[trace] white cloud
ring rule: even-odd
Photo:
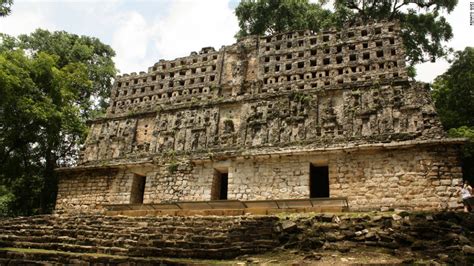
[[[213,46],[217,50],[223,45],[229,45],[235,42],[234,35],[238,30],[237,20],[233,12],[229,7],[228,1],[216,0],[188,1],[184,0],[176,0],[170,5],[168,15],[156,22],[157,36],[158,38],[155,44],[158,53],[166,59],[172,59],[189,55],[191,51],[199,51],[202,47]]]
[[[438,60],[434,63],[428,62],[416,65],[417,76],[414,78],[418,81],[426,82],[429,83],[433,81],[437,76],[442,74],[448,69],[450,65],[446,60],[442,59],[436,59]]]
[[[133,72],[146,71],[146,67],[142,63],[147,54],[147,47],[153,35],[152,32],[152,27],[148,24],[143,16],[136,12],[130,12],[119,16],[119,28],[114,32],[112,40],[112,46],[117,55],[115,59],[117,66],[121,71],[122,73]]]
[[[227,1],[219,0],[203,0],[199,1],[173,0],[170,5],[164,6],[165,10],[164,15],[147,18],[137,12],[132,11],[118,16],[119,25],[113,34],[112,45],[117,54],[115,61],[122,73],[145,71],[156,62],[162,59],[169,60],[189,55],[193,51],[199,51],[202,47],[213,46],[217,50],[223,45],[229,45],[235,43],[234,35],[238,29],[237,20]]]
[[[474,26],[469,26],[469,1],[459,1],[459,2],[455,9],[449,14],[444,14],[445,18],[450,24],[453,29],[453,37],[446,45],[455,49],[456,50],[463,50],[467,46],[474,46]],[[431,82],[439,75],[444,73],[450,65],[445,59],[440,59],[433,63],[429,62],[417,65],[416,68],[418,73],[416,79],[425,82]]]
[[[205,0],[139,1],[129,2],[121,0],[105,0],[101,1],[83,0],[52,1],[38,0],[15,0],[11,15],[0,19],[0,32],[14,35],[30,33],[37,28],[42,28],[50,30],[65,30],[72,33],[81,34],[98,37],[105,43],[110,43],[117,55],[114,60],[122,73],[145,71],[156,62],[163,58],[168,60],[189,55],[191,51],[198,51],[203,47],[212,46],[218,50],[223,45],[229,45],[235,42],[234,35],[238,30],[237,19],[229,5],[230,0]],[[469,1],[459,1],[455,10],[445,17],[453,27],[454,37],[447,45],[459,51],[466,46],[474,44],[473,26],[469,26]],[[418,80],[430,82],[438,75],[443,73],[449,65],[445,60],[439,60],[435,63],[425,63],[417,66]]]
[[[54,30],[57,28],[53,22],[49,20],[49,14],[47,10],[37,5],[32,5],[27,9],[20,5],[13,5],[11,14],[7,17],[1,18],[0,25],[0,32],[15,36],[22,34],[27,34],[32,32],[38,28],[41,28],[50,30]]]

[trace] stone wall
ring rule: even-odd
[[[61,212],[65,211],[72,212],[80,212],[86,210],[100,210],[104,204],[130,204],[132,200],[131,194],[132,190],[133,179],[135,172],[113,169],[99,170],[70,173],[61,175],[58,186],[58,192],[56,204],[56,211]]]
[[[395,208],[424,209],[438,209],[453,208],[459,206],[457,189],[462,185],[462,173],[458,156],[457,149],[447,146],[396,150],[390,150],[382,152],[349,153],[344,156],[334,158],[330,174],[331,179],[330,190],[334,196],[348,196],[351,209],[377,209],[382,207]]]
[[[170,107],[157,113],[114,119],[99,120],[93,124],[86,143],[81,164],[92,165],[102,161],[141,157],[159,154],[182,153],[190,152],[206,154],[212,151],[249,149],[266,147],[283,146],[303,147],[307,145],[319,147],[331,144],[366,143],[420,139],[441,138],[444,134],[429,97],[429,89],[419,84],[401,83],[397,85],[388,84],[362,88],[338,89],[329,91],[311,90],[303,92],[291,92],[245,101],[222,103],[217,106],[204,105],[187,109]]]
[[[340,32],[330,31],[317,34],[306,31],[288,33],[264,37],[250,37],[216,51],[211,48],[205,48],[199,53],[169,61],[161,61],[150,68],[147,73],[119,76],[115,83],[107,116],[91,122],[91,130],[82,153],[80,164],[104,164],[98,162],[168,153],[206,153],[210,151],[260,148],[264,146],[303,146],[307,143],[325,145],[333,143],[394,141],[410,139],[426,139],[444,136],[429,96],[429,89],[423,85],[409,82],[404,67],[404,52],[397,24],[392,22],[353,26]]]
[[[110,203],[108,197],[114,183],[118,181],[117,171],[99,171],[95,172],[75,173],[61,176],[58,185],[58,192],[56,204],[58,210],[65,209],[71,211],[75,211],[83,209],[96,209],[102,204],[106,204]]]
[[[331,30],[316,34],[309,31],[292,32],[262,37],[254,36],[243,39],[234,45],[224,46],[218,51],[210,47],[203,48],[199,53],[192,52],[190,56],[168,61],[161,60],[145,72],[127,74],[117,77],[108,114],[110,117],[122,115],[132,112],[151,111],[159,104],[181,105],[193,101],[205,101],[222,97],[245,95],[260,95],[272,92],[313,88],[329,89],[333,85],[353,85],[368,81],[398,78],[407,79],[404,60],[404,52],[399,34],[399,25],[393,22],[362,24],[354,25],[341,31]]]
[[[141,174],[146,176],[146,181],[143,204],[176,201],[195,201],[210,200],[218,187],[214,186],[216,171],[228,172],[228,199],[247,200],[288,199],[310,198],[310,165],[329,167],[329,197],[347,197],[351,210],[375,210],[398,207],[410,209],[439,209],[454,208],[459,206],[456,190],[462,184],[462,174],[457,149],[449,145],[425,146],[419,145],[411,147],[391,147],[373,146],[366,149],[339,151],[322,151],[318,153],[244,156],[211,161],[207,160],[191,160],[185,157],[168,159],[153,166]],[[57,211],[86,210],[101,210],[101,204],[131,204],[133,178],[136,172],[133,168],[117,171],[114,177],[107,178],[100,176],[86,178],[87,172],[75,177],[62,177],[60,184],[60,190],[56,207]]]

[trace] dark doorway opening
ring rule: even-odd
[[[219,199],[221,200],[225,200],[227,199],[228,187],[228,173],[222,173],[220,176],[221,181],[220,188],[220,195]]]
[[[135,174],[132,181],[131,195],[130,202],[132,204],[141,204],[143,203],[144,195],[146,180],[146,176],[143,176]]]
[[[310,197],[313,198],[325,197],[329,197],[329,175],[328,166],[315,166],[311,164],[310,165]]]
[[[211,193],[211,200],[227,200],[228,190],[228,172],[226,171],[221,171],[215,170],[214,176],[213,185]]]

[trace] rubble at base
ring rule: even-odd
[[[36,216],[24,218],[5,219],[0,221],[0,263],[13,265],[27,262],[70,263],[83,263],[115,265],[120,263],[143,264],[163,263],[168,264],[185,264],[172,258],[192,258],[186,263],[199,263],[199,259],[232,259],[236,261],[252,254],[281,253],[294,251],[305,256],[307,261],[324,259],[328,252],[342,254],[373,249],[395,256],[401,256],[405,263],[427,260],[434,262],[470,264],[474,263],[474,215],[460,212],[414,212],[399,211],[393,212],[342,213],[332,214],[293,214],[277,216],[192,217],[110,217],[99,215],[53,216]],[[4,248],[34,248],[29,251],[9,249]],[[34,249],[41,249],[37,253]]]

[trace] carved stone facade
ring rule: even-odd
[[[431,101],[428,88],[423,84],[409,81],[405,70],[404,52],[397,22],[381,22],[365,25],[354,25],[341,31],[329,31],[316,34],[308,31],[295,32],[263,37],[249,37],[216,51],[212,48],[205,48],[186,57],[168,61],[160,60],[145,73],[117,76],[106,118],[93,120],[78,167],[57,170],[61,175],[56,209],[63,211],[97,211],[105,204],[152,203],[175,201],[225,199],[250,200],[319,197],[348,197],[351,209],[374,209],[382,207],[433,208],[454,207],[458,205],[455,191],[462,179],[457,152],[460,140],[446,138]]]

